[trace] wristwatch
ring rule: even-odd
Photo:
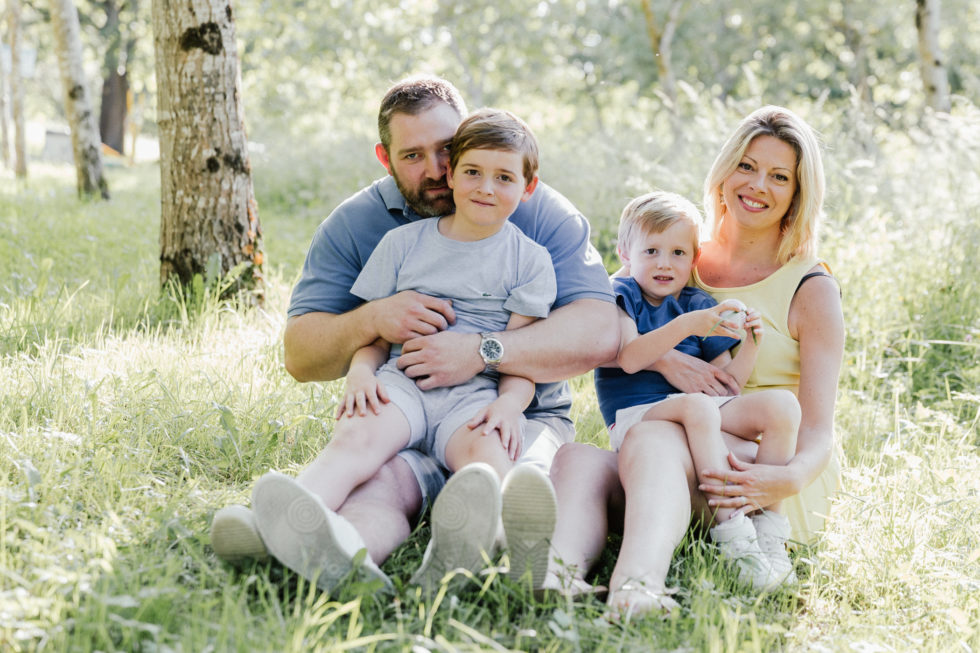
[[[484,372],[496,372],[503,358],[504,350],[501,341],[492,334],[488,332],[481,333],[481,342],[479,348],[479,353],[485,364]]]

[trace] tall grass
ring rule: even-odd
[[[158,289],[158,181],[155,167],[110,170],[114,199],[108,203],[78,201],[70,169],[37,165],[28,184],[0,177],[0,648],[7,650],[446,650],[980,650],[980,387],[978,256],[980,237],[980,119],[972,107],[896,131],[855,107],[823,107],[807,115],[825,137],[830,192],[823,252],[842,284],[848,334],[836,429],[844,460],[844,484],[821,544],[798,555],[799,590],[759,598],[741,591],[707,544],[692,535],[679,550],[668,580],[677,587],[682,610],[674,619],[609,624],[598,599],[535,601],[527,589],[495,573],[458,579],[447,592],[425,597],[407,582],[428,538],[425,524],[383,566],[397,584],[394,598],[354,585],[328,596],[269,561],[234,569],[215,559],[206,536],[212,513],[229,502],[247,502],[252,481],[269,468],[293,471],[309,461],[327,440],[340,383],[298,385],[282,369],[281,336],[288,295],[315,225],[338,200],[382,170],[371,158],[371,142],[270,149],[254,166],[270,265],[265,307],[245,310],[213,299],[192,304]],[[684,141],[678,145],[669,120],[647,113],[606,117],[607,134],[597,137],[587,126],[535,124],[545,152],[543,177],[575,200],[592,219],[598,242],[609,257],[611,228],[627,198],[656,186],[695,197],[720,139],[746,107],[705,103],[687,117]],[[607,444],[589,376],[573,381],[579,440]],[[606,581],[617,544],[614,538],[596,578]]]

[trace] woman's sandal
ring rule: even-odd
[[[607,609],[603,617],[612,622],[621,621],[628,624],[633,617],[640,617],[655,613],[663,617],[669,616],[680,605],[670,595],[671,591],[659,592],[654,591],[644,585],[626,583],[618,589],[609,593],[607,601]]]

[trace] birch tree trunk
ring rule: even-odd
[[[253,189],[245,130],[239,67],[231,0],[152,0],[156,67],[161,177],[161,283],[174,277],[187,287],[198,274],[210,281],[208,271],[220,260],[220,273],[240,272],[234,290],[250,289],[259,302],[262,296],[262,265],[261,232]]]
[[[11,108],[14,130],[14,165],[15,175],[19,178],[26,178],[28,171],[26,153],[26,124],[23,105],[23,84],[20,74],[20,0],[7,0],[7,13],[9,44],[11,52],[11,64],[10,87]]]
[[[685,3],[681,0],[672,0],[662,30],[659,25],[650,0],[642,0],[641,4],[644,13],[646,29],[657,64],[659,77],[664,94],[669,98],[673,111],[676,100],[676,79],[672,66],[672,43],[675,35],[680,13]]]
[[[950,89],[938,39],[938,33],[940,22],[940,0],[916,0],[916,23],[921,72],[927,104],[937,111],[949,112],[951,108]]]
[[[51,20],[55,36],[55,41],[65,97],[65,109],[69,124],[76,171],[78,194],[83,195],[100,194],[103,199],[109,199],[108,186],[104,175],[101,148],[101,141],[91,99],[91,94],[85,79],[78,13],[73,0],[50,0]]]
[[[7,101],[8,83],[7,76],[3,66],[0,64],[0,158],[4,167],[9,169],[11,164],[9,142],[10,140]]]

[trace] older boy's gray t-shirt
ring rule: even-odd
[[[311,312],[343,314],[363,304],[363,300],[349,292],[352,285],[383,235],[397,226],[431,218],[422,218],[412,211],[399,191],[393,177],[386,175],[344,201],[316,229],[298,281],[292,292],[288,315],[292,317]],[[509,221],[531,239],[546,248],[551,256],[557,278],[557,298],[551,310],[581,299],[615,300],[601,258],[589,241],[590,230],[588,222],[567,199],[540,181],[530,199],[521,203]],[[544,416],[568,416],[571,404],[571,392],[567,382],[537,384],[535,399],[525,414],[530,418]]]
[[[448,330],[469,333],[505,330],[511,313],[540,318],[546,318],[556,296],[555,272],[547,250],[531,240],[507,221],[495,235],[476,241],[457,241],[442,235],[438,229],[439,219],[428,219],[402,226],[387,232],[375,249],[351,289],[351,293],[367,301],[383,298],[405,290],[411,290],[452,301],[457,320]],[[400,354],[400,346],[392,345],[392,359]]]

